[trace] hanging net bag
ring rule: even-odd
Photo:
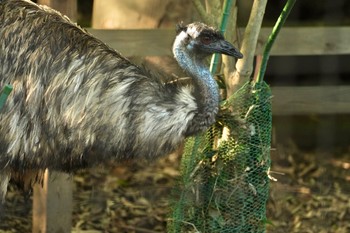
[[[271,118],[271,93],[268,86],[263,82],[254,84],[247,83],[228,100],[223,105],[217,123],[204,135],[189,139],[186,145],[181,166],[182,179],[178,200],[174,206],[172,220],[169,224],[168,232],[231,232],[264,232],[266,219],[265,208],[268,197],[269,185],[268,171],[270,166]]]

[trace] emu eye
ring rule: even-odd
[[[206,45],[207,45],[213,42],[212,38],[208,36],[205,36],[201,38],[201,43],[205,44]]]

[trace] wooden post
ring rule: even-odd
[[[71,224],[72,212],[72,180],[68,174],[55,172],[46,170],[44,176],[43,185],[37,184],[34,187],[33,210],[33,226],[32,233],[70,233],[72,228]]]
[[[70,233],[72,226],[72,208],[73,204],[72,193],[72,187],[73,183],[69,176],[69,175],[46,170],[44,176],[43,185],[34,185],[33,206],[33,226],[32,233]],[[72,21],[76,21],[77,15],[77,0],[38,0],[38,4],[46,5],[61,12],[63,14],[68,16]]]

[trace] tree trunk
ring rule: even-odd
[[[184,0],[130,0],[126,1],[106,0],[94,0],[92,27],[99,29],[111,29],[115,28],[122,29],[136,29],[153,28],[174,26],[179,21],[188,19],[191,14],[191,2]]]

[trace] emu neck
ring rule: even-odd
[[[219,93],[216,81],[215,81],[206,65],[205,66],[204,58],[200,56],[196,56],[195,54],[189,54],[187,49],[176,45],[176,40],[173,49],[173,53],[181,68],[189,74],[193,80],[195,86],[194,95],[196,97],[199,111],[200,112],[208,114],[212,113],[216,114],[218,110],[219,98]]]

